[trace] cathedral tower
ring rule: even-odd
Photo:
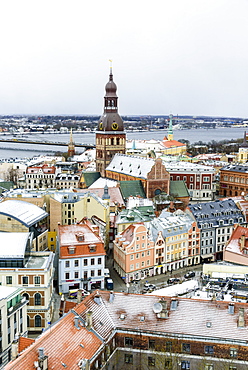
[[[104,98],[104,112],[100,119],[98,123],[98,127],[96,133],[96,171],[100,172],[102,177],[105,177],[105,170],[108,165],[116,153],[125,154],[126,142],[126,135],[124,131],[124,127],[122,119],[118,113],[118,98],[116,93],[117,87],[113,80],[112,67],[110,67],[110,71],[109,80],[105,87],[106,92]]]

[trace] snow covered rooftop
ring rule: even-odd
[[[27,227],[29,227],[43,219],[48,216],[48,215],[49,214],[39,207],[33,204],[24,201],[16,200],[7,200],[5,201],[0,203],[0,214],[8,216],[17,220],[23,224]]]
[[[14,258],[24,258],[26,248],[28,239],[29,239],[30,233],[19,232],[0,232],[0,238],[1,242],[0,251],[0,257],[1,259]]]

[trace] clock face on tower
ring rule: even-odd
[[[112,127],[113,130],[117,130],[118,128],[118,124],[115,122],[113,122]]]
[[[100,122],[99,127],[100,131],[101,130],[103,129],[103,125],[102,122]]]

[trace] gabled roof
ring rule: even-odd
[[[100,172],[91,172],[83,171],[81,175],[81,179],[83,179],[85,183],[87,188],[92,185],[95,181],[101,177]]]
[[[42,220],[49,215],[49,214],[39,207],[31,203],[30,203],[23,201],[18,200],[14,200],[10,199],[12,200],[7,200],[0,203],[0,214],[5,215],[14,219],[15,219],[27,227],[30,227],[36,223]]]
[[[231,252],[237,254],[242,255],[246,257],[248,262],[248,253],[247,255],[248,249],[248,228],[238,225],[233,231],[232,235],[231,235],[225,248],[225,251]],[[242,249],[241,245],[241,241],[242,237],[244,240],[243,242],[244,244]],[[244,252],[245,249],[245,254]]]
[[[248,341],[247,320],[248,307],[246,303],[232,302],[234,309],[231,314],[228,308],[230,303],[225,301],[207,300],[176,297],[176,304],[172,305],[172,298],[153,295],[130,294],[118,292],[95,291],[87,297],[70,312],[59,320],[36,339],[34,343],[25,350],[18,358],[6,365],[5,370],[23,370],[32,369],[34,363],[38,358],[38,348],[44,348],[44,354],[48,356],[49,369],[63,369],[63,362],[69,370],[78,370],[78,364],[80,359],[93,359],[102,346],[110,340],[117,330],[121,335],[131,331],[138,336],[142,333],[164,335],[164,337],[185,338],[197,341],[216,342],[237,346],[244,345]],[[155,310],[155,304],[163,302],[162,309],[166,302],[168,317],[162,320]],[[92,327],[89,331],[85,325],[86,316],[92,312]],[[245,322],[243,327],[238,326],[240,308],[244,311]],[[75,316],[79,316],[79,323],[78,327],[74,324]],[[207,325],[208,321],[212,325]]]
[[[134,180],[132,181],[120,181],[120,188],[123,198],[126,199],[130,197],[130,196],[137,197],[146,198],[146,195],[141,180]]]
[[[224,222],[223,226],[230,224],[240,223],[245,222],[245,218],[242,212],[239,208],[235,203],[233,199],[226,199],[224,200],[218,200],[210,202],[200,203],[189,205],[189,208],[197,222],[198,226],[202,226],[212,224],[212,227],[218,226],[221,220]]]
[[[171,196],[178,198],[179,197],[190,197],[187,186],[186,185],[184,181],[172,181],[171,179],[170,184],[170,189],[169,191]]]
[[[155,216],[153,207],[151,206],[140,206],[142,207],[137,207],[130,209],[123,209],[119,214],[117,219],[116,224],[131,223],[148,222],[152,220]]]
[[[164,147],[168,149],[173,147],[177,148],[175,147],[180,147],[185,146],[186,148],[186,144],[180,142],[175,140],[163,140],[162,143]]]

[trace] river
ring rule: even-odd
[[[179,130],[174,130],[174,139],[180,141],[180,139],[186,139],[192,144],[199,141],[206,142],[210,142],[211,140],[220,141],[226,139],[228,140],[242,138],[245,130],[244,128],[217,128],[215,129],[201,129]],[[53,154],[60,151],[65,153],[68,149],[64,146],[58,147],[60,146],[43,145],[0,142],[0,159],[21,158],[30,158],[42,154]],[[25,134],[22,138],[24,139],[43,142],[60,142],[65,143],[69,142],[70,134],[49,134],[34,133],[30,134]],[[127,132],[127,139],[132,140],[151,140],[149,139],[162,140],[167,134],[167,130],[159,130],[156,131]],[[73,134],[74,142],[80,144],[95,144],[95,133],[91,132],[86,132],[84,133],[77,133]],[[7,138],[4,135],[0,135],[0,137]],[[80,152],[79,147],[76,152]]]

